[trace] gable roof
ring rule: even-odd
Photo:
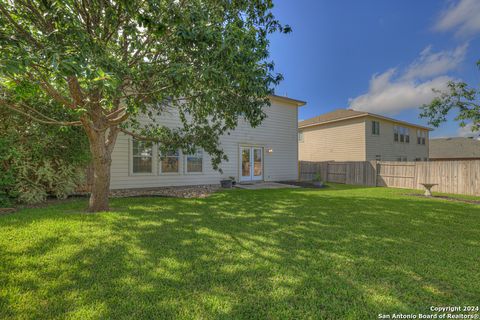
[[[358,111],[350,109],[338,109],[331,112],[327,113],[299,122],[298,127],[301,128],[312,126],[341,121],[349,119],[363,117],[368,116],[393,122],[410,126],[421,128],[427,130],[433,130],[430,128],[411,123],[395,119],[372,113],[362,111]]]
[[[450,138],[429,139],[429,157],[433,159],[444,159],[467,158],[480,158],[480,140],[473,138],[456,137]]]

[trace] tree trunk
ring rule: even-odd
[[[91,163],[87,166],[86,171],[86,190],[87,192],[91,192],[92,191],[94,176],[93,168],[93,164]]]
[[[94,158],[92,163],[93,167],[94,176],[90,198],[89,203],[88,211],[90,212],[109,211],[109,201],[110,179],[111,155],[106,152],[103,152],[98,154],[93,155]]]
[[[108,130],[103,131],[98,131],[91,128],[87,128],[87,135],[89,139],[90,149],[92,157],[93,179],[92,188],[89,203],[88,211],[92,212],[109,211],[109,198],[110,182],[111,156],[118,132],[118,128],[111,128]]]

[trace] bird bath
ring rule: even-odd
[[[437,185],[438,185],[438,183],[428,182],[419,183],[425,188],[425,191],[424,196],[427,197],[432,197],[432,195],[431,188]],[[423,163],[427,165],[426,166],[422,166],[426,172],[426,176],[424,181],[432,181],[430,177],[431,176],[430,171],[430,165],[428,159],[427,159],[426,163]]]
[[[432,196],[431,189],[433,187],[439,184],[435,183],[420,183],[423,187],[424,185],[425,191],[424,195],[427,197],[431,197]]]

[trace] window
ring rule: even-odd
[[[304,136],[302,131],[299,131],[298,134],[298,140],[299,142],[303,142],[304,140]]]
[[[137,140],[133,140],[132,157],[133,155],[132,168],[132,173],[152,173],[152,143],[150,142],[141,141]]]
[[[380,123],[377,121],[372,121],[372,134],[375,135],[379,135],[380,133]]]
[[[160,161],[160,167],[161,173],[178,173],[179,171],[179,151],[177,150],[175,151],[169,151],[162,154]]]
[[[415,158],[415,160],[416,162],[421,161],[422,161],[422,158],[419,157]]]
[[[376,155],[375,158],[375,160],[380,161],[381,161],[381,155]]]
[[[407,161],[407,157],[403,156],[398,156],[396,161],[402,162],[406,162]]]
[[[397,142],[409,143],[410,141],[410,133],[408,128],[400,126],[394,126],[394,141]]]
[[[422,130],[417,130],[417,144],[424,145],[426,144],[426,138],[427,132]]]
[[[186,158],[186,172],[189,173],[199,173],[203,172],[203,151],[201,150],[197,150],[195,154],[187,155]]]

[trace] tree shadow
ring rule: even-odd
[[[400,312],[424,312],[431,305],[448,305],[474,303],[480,294],[478,267],[480,230],[480,219],[475,206],[458,203],[441,203],[405,197],[396,197],[388,190],[342,187],[326,191],[299,189],[269,190],[234,190],[217,194],[205,199],[166,199],[162,198],[118,199],[111,201],[115,212],[93,215],[79,214],[80,202],[37,212],[32,210],[13,218],[0,220],[0,229],[17,241],[36,235],[38,239],[27,239],[26,244],[11,249],[6,241],[0,241],[0,285],[8,289],[0,297],[0,316],[35,318],[53,316],[63,318],[259,318],[372,318],[379,313]]]

